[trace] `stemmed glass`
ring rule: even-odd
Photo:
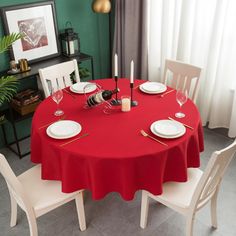
[[[63,98],[63,92],[58,85],[57,88],[53,88],[52,86],[51,90],[51,94],[52,98],[56,103],[57,105],[57,109],[54,113],[55,116],[60,116],[64,114],[64,112],[60,109],[59,108],[59,104]]]
[[[178,89],[176,93],[176,100],[177,102],[180,106],[180,110],[181,110],[182,105],[186,102],[188,98],[188,94],[187,90],[184,90]],[[180,118],[186,117],[185,116],[185,114],[180,111],[178,111],[180,112],[175,113],[175,117]]]

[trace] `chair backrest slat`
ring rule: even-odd
[[[200,76],[201,70],[202,69],[193,65],[192,65],[177,61],[170,60],[166,60],[165,65],[163,83],[170,86],[171,87],[177,89],[177,88],[181,89],[185,89],[188,91],[189,97],[190,98],[195,102],[196,100],[198,84]]]
[[[44,92],[46,97],[50,96],[50,86],[54,87],[52,88],[57,88],[57,84],[62,89],[68,86],[72,85],[71,78],[71,74],[74,73],[74,77],[76,82],[80,82],[80,80],[78,66],[77,62],[74,58],[73,60],[61,63],[51,66],[41,69],[39,69],[39,72],[40,78]]]
[[[212,154],[211,158],[197,187],[193,196],[191,204],[194,210],[195,209],[200,208],[200,206],[210,198],[215,192],[219,186],[226,170],[235,154],[236,150],[236,139],[233,143],[224,149],[220,151],[217,151]]]
[[[21,206],[23,210],[28,211],[32,211],[32,207],[31,205],[28,197],[24,190],[23,186],[22,185],[12,170],[7,161],[5,157],[1,154],[0,155],[0,172],[3,176],[6,182],[10,193],[15,199],[17,203]]]

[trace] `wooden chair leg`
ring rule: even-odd
[[[217,220],[217,200],[219,188],[218,188],[213,196],[211,200],[211,216],[212,226],[213,228],[217,228],[218,225]]]
[[[29,225],[30,232],[30,236],[38,236],[38,232],[36,218],[32,216],[31,217],[28,213],[27,215],[26,213]]]
[[[13,227],[16,225],[17,221],[17,203],[15,199],[14,198],[10,192],[11,211],[11,215],[10,226]]]
[[[195,216],[194,214],[190,214],[192,215],[187,215],[186,224],[186,236],[193,236],[193,224]]]
[[[76,205],[77,211],[79,222],[80,230],[82,231],[86,230],[85,212],[84,211],[83,195],[83,192],[80,192],[76,198],[75,201],[76,201]]]
[[[145,227],[146,229],[147,221],[148,214],[149,204],[149,199],[148,195],[146,191],[142,191],[141,209],[140,227],[144,229]]]

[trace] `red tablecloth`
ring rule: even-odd
[[[144,189],[149,191],[154,194],[162,194],[162,183],[168,181],[177,181],[181,182],[187,180],[187,167],[199,167],[200,163],[200,151],[203,151],[203,132],[199,113],[196,107],[190,99],[182,108],[187,117],[180,119],[194,128],[194,130],[186,129],[186,134],[180,138],[172,139],[160,139],[168,144],[168,148],[148,138],[143,137],[139,131],[143,129],[151,134],[150,126],[155,120],[165,119],[169,116],[174,117],[175,112],[179,110],[179,106],[176,101],[175,96],[175,92],[170,93],[162,98],[158,95],[143,94],[138,88],[134,88],[134,100],[138,100],[138,106],[132,108],[131,112],[121,112],[120,107],[110,115],[104,114],[102,110],[102,105],[89,109],[84,109],[84,105],[86,100],[84,95],[75,94],[76,99],[64,92],[64,97],[60,105],[66,115],[66,119],[77,121],[81,124],[82,128],[80,135],[84,133],[89,133],[89,136],[83,138],[61,147],[59,146],[66,140],[56,140],[47,136],[46,132],[46,128],[38,129],[49,122],[58,120],[53,114],[56,108],[55,102],[49,97],[40,104],[34,115],[32,123],[31,148],[31,160],[35,163],[42,163],[42,178],[49,180],[60,180],[62,184],[62,192],[70,192],[81,189],[89,189],[92,193],[93,199],[99,199],[104,197],[107,193],[115,191],[120,193],[124,200],[129,200],[133,199],[135,192]],[[129,80],[125,79],[119,79],[118,86],[120,90],[119,96],[130,94]],[[115,85],[114,80],[108,79],[104,79],[95,81],[105,89],[114,89]],[[135,81],[135,86],[145,81]]]

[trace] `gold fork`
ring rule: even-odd
[[[143,130],[140,130],[141,134],[145,137],[148,137],[158,142],[163,145],[168,146],[167,144],[155,138],[148,134]]]
[[[61,120],[64,120],[66,117],[66,115],[65,115],[61,117],[56,121],[51,122],[44,125],[39,128],[40,129],[44,128],[52,124]]]

